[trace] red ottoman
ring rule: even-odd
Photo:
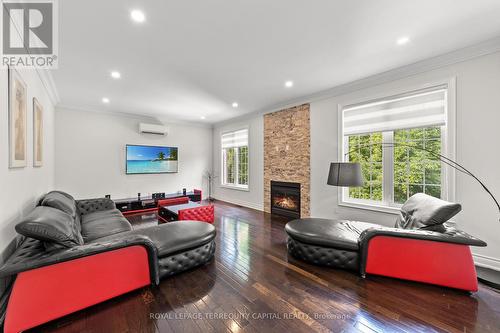
[[[207,206],[201,206],[192,208],[188,208],[179,210],[178,215],[178,220],[192,220],[205,222],[213,224],[214,220],[214,205],[209,205]]]

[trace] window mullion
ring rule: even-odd
[[[235,167],[234,174],[234,184],[237,185],[239,184],[239,160],[238,147],[235,147],[234,150],[234,169]]]
[[[222,179],[222,183],[225,184],[227,183],[227,151],[226,149],[222,149],[222,176],[221,174]]]
[[[348,162],[350,161],[349,138],[345,136],[342,136],[343,139],[342,144],[343,148],[341,152],[341,162]],[[349,187],[339,187],[339,191],[341,194],[342,201],[344,201],[349,198]]]
[[[444,162],[443,164],[440,158],[439,160],[441,168],[441,198],[445,200],[454,200],[454,198],[449,198],[451,197],[449,189],[450,189],[450,184],[448,175],[448,168],[444,167]],[[441,129],[441,138],[440,136],[441,144],[441,152],[444,156],[448,156],[449,154],[447,150],[447,134],[445,125]]]
[[[383,197],[383,203],[386,205],[392,205],[394,202],[394,148],[391,144],[394,139],[394,131],[382,132],[382,141],[384,144],[382,153],[383,167],[382,165],[383,179],[382,189]]]

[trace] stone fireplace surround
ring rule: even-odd
[[[308,103],[302,105],[293,107],[264,115],[264,208],[265,212],[271,212],[271,181],[288,182],[301,183],[301,217],[310,217],[310,107]]]

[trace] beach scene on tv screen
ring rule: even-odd
[[[178,148],[174,147],[137,146],[127,146],[127,167],[126,165],[127,174],[159,173],[178,172]]]

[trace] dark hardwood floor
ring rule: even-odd
[[[425,332],[436,331],[459,332],[500,332],[500,293],[481,285],[479,292],[471,294],[445,288],[375,276],[364,279],[352,272],[314,266],[296,260],[287,256],[284,226],[287,220],[257,211],[220,202],[216,202],[217,247],[215,260],[207,265],[164,280],[156,287],[147,287],[39,327],[34,331],[53,332],[313,332]],[[128,218],[136,229],[157,224],[156,214],[143,214]]]

